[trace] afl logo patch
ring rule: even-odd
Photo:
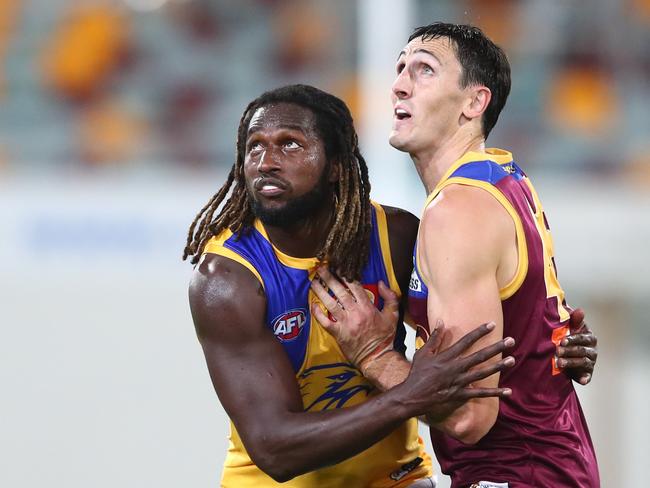
[[[306,322],[306,312],[302,309],[293,309],[275,318],[273,322],[273,332],[278,339],[283,342],[293,340],[299,336]]]

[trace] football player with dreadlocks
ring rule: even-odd
[[[514,364],[510,356],[485,367],[483,363],[514,345],[509,337],[469,355],[463,353],[493,328],[494,324],[483,324],[440,353],[441,333],[437,333],[417,352],[408,379],[388,392],[379,393],[362,374],[366,362],[392,348],[404,352],[403,331],[374,342],[350,361],[313,315],[310,307],[319,300],[309,287],[319,265],[325,263],[338,277],[359,281],[383,318],[393,324],[402,310],[398,297],[407,291],[411,268],[411,256],[419,221],[409,213],[370,201],[367,165],[359,151],[351,115],[342,100],[304,84],[269,91],[250,103],[242,115],[238,131],[236,160],[225,184],[199,213],[190,228],[184,255],[197,265],[190,285],[190,303],[195,326],[216,392],[232,422],[231,441],[222,476],[222,486],[242,488],[276,486],[279,481],[290,487],[432,487],[431,462],[418,437],[416,416],[442,405],[488,396],[504,397],[512,393],[506,388],[472,388],[470,384]]]

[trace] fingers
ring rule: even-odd
[[[560,358],[579,358],[586,357],[593,361],[597,359],[598,354],[596,349],[591,347],[581,346],[573,346],[569,347],[557,347],[557,356]]]
[[[351,308],[356,301],[356,300],[351,291],[345,286],[325,267],[322,266],[318,268],[318,275],[333,293],[338,301],[342,304],[344,308]]]
[[[586,385],[591,381],[592,375],[588,373],[583,375],[579,378],[578,382],[583,385]]]
[[[442,320],[438,319],[436,325],[434,329],[425,343],[418,352],[423,351],[419,354],[428,353],[436,354],[442,343],[446,331],[445,326]]]
[[[398,313],[399,305],[399,299],[396,293],[387,286],[384,282],[380,280],[378,284],[378,288],[379,294],[384,301],[383,311],[388,311],[388,313]]]
[[[465,401],[474,398],[496,397],[503,398],[508,397],[512,395],[512,390],[509,388],[463,388],[455,393],[453,396],[453,400],[460,400]]]
[[[570,335],[562,339],[561,344],[563,346],[582,346],[595,347],[597,344],[597,337],[585,326],[584,332],[579,333]]]
[[[585,372],[593,371],[595,362],[591,359],[587,357],[582,357],[578,358],[574,358],[570,359],[563,358],[557,360],[557,364],[558,368],[566,370],[569,369],[576,369],[585,370]]]
[[[587,325],[584,323],[585,314],[582,308],[577,308],[570,313],[570,317],[569,326],[570,330],[572,333],[580,330],[583,326]]]
[[[323,312],[321,308],[318,304],[314,303],[311,307],[312,314],[325,330],[335,337],[338,337],[339,328],[339,324],[329,319],[329,317]]]
[[[515,346],[515,339],[508,337],[488,346],[464,358],[460,362],[460,364],[463,369],[469,369],[482,363],[500,353]],[[513,360],[514,365],[514,357]]]
[[[482,337],[486,335],[495,328],[495,322],[490,322],[481,325],[465,335],[447,349],[441,353],[450,357],[456,357],[469,348]]]
[[[318,280],[314,279],[311,284],[312,289],[316,295],[331,314],[334,318],[338,319],[342,318],[342,310],[336,298],[332,297]]]
[[[465,386],[477,381],[484,379],[496,373],[511,367],[515,364],[515,357],[509,356],[499,361],[494,363],[493,363],[488,366],[470,371],[460,376],[457,382],[458,385]]]
[[[343,282],[346,288],[346,292],[358,303],[370,305],[374,306],[370,297],[363,286],[359,282],[353,281],[351,282],[344,279]]]

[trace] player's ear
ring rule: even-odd
[[[480,118],[487,108],[491,99],[491,92],[489,88],[480,85],[470,87],[469,99],[463,111],[463,115],[468,119],[472,120],[478,117]]]

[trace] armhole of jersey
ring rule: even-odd
[[[388,231],[388,226],[385,211],[381,205],[371,200],[372,205],[375,207],[376,213],[377,229],[380,242],[381,251],[384,264],[389,282],[388,284],[390,288],[398,294],[398,296],[402,296],[402,292],[399,286],[394,270],[392,261]]]
[[[520,288],[527,274],[528,268],[528,259],[526,238],[521,219],[508,199],[499,190],[489,183],[483,181],[460,177],[453,177],[444,182],[439,188],[440,192],[445,187],[453,184],[457,184],[482,188],[493,196],[501,204],[511,217],[515,226],[517,242],[518,262],[515,274],[508,284],[499,290],[500,298],[503,301],[514,295]]]
[[[225,241],[232,236],[232,232],[228,229],[219,235],[221,236],[210,239],[204,248],[203,253],[207,253],[219,255],[230,259],[237,262],[247,268],[258,280],[264,289],[264,283],[261,276],[255,267],[250,262],[240,255],[224,246]]]
[[[430,283],[424,278],[421,272],[422,268],[420,264],[419,251],[419,237],[423,219],[422,217],[427,208],[435,198],[438,194],[442,187],[442,186],[437,187],[428,195],[422,208],[421,214],[420,221],[418,225],[418,238],[416,241],[414,256],[414,265],[419,278],[427,287],[430,287]]]

